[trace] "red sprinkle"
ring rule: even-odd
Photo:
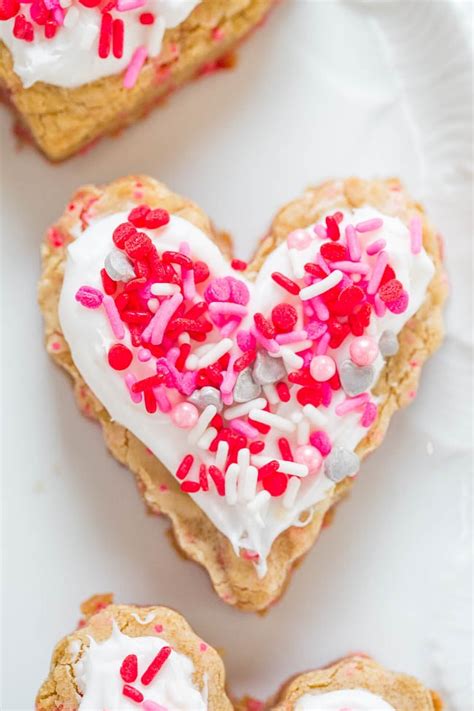
[[[135,393],[140,393],[158,386],[166,379],[166,375],[163,373],[159,373],[152,376],[138,381],[133,384],[131,390]]]
[[[258,454],[263,451],[265,447],[265,443],[261,440],[257,440],[251,443],[250,442],[249,448],[250,452],[255,455]]]
[[[5,21],[13,17],[19,12],[20,6],[18,0],[0,0],[0,20]]]
[[[111,278],[107,273],[105,269],[101,269],[100,273],[103,287],[106,294],[110,295],[114,294],[118,283],[111,279]]]
[[[192,454],[187,454],[182,460],[179,465],[176,471],[176,477],[181,480],[185,479],[189,472],[194,462],[194,458]]]
[[[145,218],[145,222],[144,226],[149,229],[156,229],[161,227],[169,223],[170,219],[170,215],[168,211],[162,208],[158,208],[149,211]],[[145,14],[151,15],[151,13],[142,13]],[[144,24],[153,24],[151,23],[141,23]]]
[[[296,397],[299,403],[303,406],[307,404],[311,404],[318,408],[322,402],[322,393],[315,389],[307,387],[303,387],[298,390]]]
[[[278,469],[279,465],[277,460],[273,460],[259,468],[258,473],[258,480],[261,481],[265,478],[274,474]]]
[[[112,27],[112,48],[113,54],[115,58],[121,58],[123,54],[124,38],[124,23],[122,19],[118,18],[119,19],[114,19]]]
[[[287,487],[288,483],[288,476],[282,472],[277,471],[272,474],[264,478],[262,484],[264,489],[270,493],[273,497],[277,497],[282,495],[285,491]]]
[[[209,474],[214,482],[218,493],[221,497],[225,495],[225,480],[223,475],[221,471],[214,465],[209,465]]]
[[[153,13],[149,12],[144,12],[140,14],[139,19],[140,23],[144,25],[151,25],[155,22],[155,17]]]
[[[340,236],[340,232],[338,223],[334,216],[328,216],[325,221],[326,221],[327,234],[329,239],[333,241],[339,240]]]
[[[100,58],[104,58],[108,57],[111,48],[112,34],[112,15],[109,13],[104,13],[102,16],[99,39],[98,52]]]
[[[209,485],[207,475],[207,471],[206,466],[205,464],[201,464],[199,470],[199,482],[200,486],[203,491],[208,491],[209,489]]]
[[[205,281],[209,278],[210,274],[209,268],[208,268],[207,264],[201,261],[196,261],[193,266],[194,270],[194,275],[195,283],[197,284],[201,283]]]
[[[125,684],[122,691],[123,695],[138,703],[140,703],[144,700],[144,696],[140,691],[129,685]]]
[[[126,239],[124,246],[125,251],[130,258],[134,260],[143,260],[148,254],[152,246],[152,242],[148,236],[141,232],[136,232]]]
[[[278,446],[283,459],[287,461],[294,461],[294,459],[289,442],[286,438],[283,437],[278,439]]]
[[[113,235],[113,241],[116,247],[120,249],[124,249],[125,241],[136,233],[136,229],[132,225],[128,223],[122,223],[114,230]]]
[[[300,287],[293,281],[284,275],[278,272],[273,272],[271,276],[274,281],[280,286],[290,293],[294,295],[298,295],[300,291]]]
[[[241,372],[246,368],[255,360],[256,356],[256,350],[249,350],[236,360],[233,367],[235,372]]]
[[[179,252],[171,251],[165,251],[162,255],[163,262],[168,263],[174,263],[186,269],[192,269],[193,263],[191,259],[187,256]]]
[[[271,313],[271,319],[276,330],[280,333],[287,333],[292,331],[297,322],[297,312],[293,305],[285,303],[280,303],[274,307]]]
[[[146,218],[149,212],[150,212],[150,208],[146,205],[139,205],[131,210],[128,216],[128,219],[136,228],[145,227],[146,223]]]
[[[347,250],[345,246],[339,243],[325,243],[320,247],[320,252],[324,259],[329,262],[343,261],[347,259]]]
[[[254,319],[255,325],[258,331],[267,339],[271,339],[275,338],[276,332],[273,326],[262,314],[258,312],[254,314]]]
[[[144,390],[144,399],[146,411],[150,414],[155,414],[157,407],[156,399],[151,389]]]
[[[199,482],[191,481],[185,481],[181,483],[180,487],[183,492],[188,493],[195,493],[199,491],[200,489],[200,484]]]
[[[239,271],[244,271],[246,270],[248,265],[245,261],[238,259],[232,259],[231,264],[231,266],[234,270]]]
[[[276,384],[276,388],[279,399],[283,402],[288,402],[290,399],[290,392],[288,386],[285,382],[281,382]]]
[[[137,657],[135,654],[131,654],[126,656],[122,663],[120,670],[120,674],[123,681],[129,683],[133,683],[137,679],[138,671],[138,664]]]
[[[379,290],[379,295],[383,302],[389,302],[397,300],[400,296],[403,290],[403,285],[399,280],[395,279],[391,279],[382,285]]]
[[[115,370],[119,371],[124,370],[129,367],[133,359],[133,355],[131,351],[125,345],[121,344],[115,344],[108,350],[108,362],[111,367]]]

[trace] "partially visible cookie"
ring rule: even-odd
[[[36,701],[36,711],[69,711],[128,710],[140,708],[145,711],[230,711],[232,707],[225,690],[225,673],[223,663],[216,651],[197,636],[183,617],[173,610],[163,607],[144,607],[112,604],[112,596],[94,596],[81,607],[84,617],[77,630],[59,642],[53,653],[49,675],[39,690]]]
[[[295,677],[286,683],[274,699],[263,708],[274,711],[441,711],[442,703],[438,695],[425,687],[414,677],[389,671],[368,657],[356,655],[345,658],[326,668],[312,671]]]

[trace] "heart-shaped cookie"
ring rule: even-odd
[[[354,655],[344,658],[328,667],[297,676],[285,684],[274,698],[265,703],[250,699],[232,702],[226,692],[224,666],[217,652],[194,633],[186,621],[175,611],[162,607],[140,607],[129,605],[114,605],[110,596],[94,596],[80,607],[84,616],[78,629],[60,642],[54,652],[49,675],[37,694],[36,711],[55,711],[59,709],[90,711],[105,709],[124,711],[139,709],[146,711],[238,711],[360,711],[441,711],[441,702],[436,694],[427,689],[413,677],[388,671],[365,655]]]
[[[397,181],[332,181],[312,190],[280,211],[250,265],[229,260],[229,245],[198,208],[149,178],[123,178],[104,188],[85,188],[77,193],[60,222],[49,231],[44,248],[44,268],[39,297],[46,321],[48,351],[72,374],[83,411],[100,419],[110,451],[134,471],[149,507],[170,515],[178,545],[191,557],[205,565],[221,598],[246,609],[263,610],[279,596],[292,567],[314,542],[327,512],[347,490],[362,458],[380,443],[393,412],[414,396],[422,364],[441,339],[441,308],[445,293],[438,239]],[[338,373],[348,361],[352,368],[369,369],[376,386],[354,396],[344,390]],[[385,361],[378,342],[388,332],[398,335],[399,353]],[[124,256],[135,272],[132,280]],[[352,378],[342,383],[351,388]]]

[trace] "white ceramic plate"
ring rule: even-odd
[[[160,110],[115,140],[104,140],[93,151],[55,168],[30,149],[16,151],[8,112],[1,111],[3,256],[3,437],[4,612],[3,710],[31,709],[37,688],[46,674],[53,644],[76,624],[79,603],[94,592],[115,591],[118,602],[165,603],[180,610],[204,638],[223,650],[231,692],[269,696],[289,674],[327,663],[352,650],[365,650],[390,668],[410,672],[445,694],[449,710],[468,711],[470,704],[469,476],[472,459],[470,419],[471,248],[470,177],[472,56],[468,39],[470,3],[405,1],[396,3],[290,0],[276,9],[266,26],[241,49],[237,70],[204,79],[178,93]],[[229,609],[213,594],[205,571],[178,558],[165,536],[166,522],[147,516],[131,476],[106,453],[99,428],[79,415],[67,380],[51,363],[42,348],[42,325],[36,302],[40,239],[47,225],[60,214],[71,192],[83,182],[99,182],[137,171],[152,174],[200,203],[220,226],[234,233],[238,255],[248,256],[276,208],[310,184],[330,176],[400,175],[427,206],[446,240],[447,267],[454,288],[446,312],[448,334],[443,348],[425,368],[418,398],[410,408],[396,416],[384,445],[365,464],[358,484],[293,579],[284,599],[263,618]]]

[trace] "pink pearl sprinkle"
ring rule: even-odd
[[[123,82],[123,86],[128,89],[133,88],[138,78],[138,76],[147,56],[147,51],[146,47],[142,46],[136,49],[126,70]]]
[[[364,407],[363,413],[361,419],[361,425],[367,428],[371,426],[375,420],[377,416],[377,412],[378,412],[376,404],[368,401]]]
[[[364,233],[375,230],[380,229],[383,225],[383,219],[379,218],[375,218],[358,223],[355,227],[356,231],[360,233]]]
[[[94,309],[98,308],[102,303],[104,296],[102,292],[97,289],[93,287],[87,286],[83,286],[76,292],[75,299],[80,303],[87,308]]]
[[[199,417],[199,413],[195,405],[189,402],[182,402],[173,407],[170,415],[173,422],[177,427],[184,429],[191,429],[196,423]]]
[[[151,358],[151,353],[148,349],[144,348],[140,348],[138,351],[137,356],[139,361],[142,362],[148,362]]]
[[[373,242],[366,247],[366,253],[371,256],[379,252],[385,248],[386,246],[386,240],[382,239],[380,239]]]
[[[325,431],[316,431],[310,434],[310,443],[319,450],[323,457],[327,456],[331,452],[332,446],[329,437]]]
[[[336,371],[336,365],[334,360],[332,357],[325,355],[317,355],[312,358],[310,366],[310,375],[318,382],[326,382],[332,378]]]
[[[322,457],[319,450],[311,445],[299,445],[294,452],[294,461],[300,464],[303,464],[307,466],[310,474],[314,474],[320,469],[322,462]]]
[[[326,227],[321,224],[318,224],[314,226],[314,231],[317,236],[324,240],[328,238],[327,234],[327,230]]]
[[[346,243],[349,253],[350,259],[353,261],[359,261],[361,256],[361,250],[359,242],[358,237],[354,228],[352,225],[348,225],[345,230]]]
[[[368,336],[361,336],[356,338],[351,342],[349,350],[351,359],[357,366],[366,366],[372,364],[378,355],[379,349],[377,344],[374,339]]]
[[[421,220],[417,215],[411,219],[409,226],[411,246],[411,250],[413,254],[417,254],[421,251],[422,243],[422,224]]]
[[[287,238],[287,242],[288,248],[292,248],[298,250],[303,250],[309,246],[311,242],[311,237],[306,230],[302,229],[297,229],[289,234]]]

